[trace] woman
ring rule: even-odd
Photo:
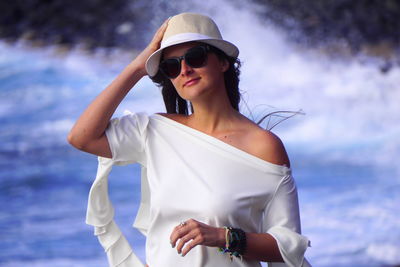
[[[146,260],[149,266],[260,266],[260,261],[270,262],[270,266],[309,266],[303,255],[308,245],[308,239],[301,235],[296,187],[291,175],[289,159],[279,138],[270,132],[264,130],[237,111],[240,98],[238,86],[239,64],[237,47],[223,39],[215,23],[208,17],[191,13],[184,13],[173,17],[161,26],[150,43],[98,97],[88,107],[75,124],[68,137],[69,142],[78,149],[100,156],[100,165],[106,166],[104,159],[109,157],[111,164],[126,162],[140,162],[145,177],[142,181],[142,193],[144,197],[136,222],[146,234]],[[89,199],[88,223],[96,226],[95,231],[108,254],[110,265],[127,266],[136,266],[138,259],[126,248],[127,244],[112,220],[112,208],[107,199],[104,205],[99,204],[107,194],[102,177],[110,171],[99,170]],[[167,113],[148,116],[141,113],[128,115],[110,122],[111,117],[118,105],[135,84],[147,74],[162,86]],[[102,210],[107,210],[105,216]]]

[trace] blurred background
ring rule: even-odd
[[[106,257],[91,228],[85,224],[87,195],[95,176],[97,162],[96,157],[75,150],[66,143],[66,135],[79,115],[90,102],[145,46],[161,23],[170,16],[184,11],[199,12],[211,16],[218,23],[224,38],[238,45],[243,63],[241,76],[242,112],[254,120],[272,110],[301,110],[306,114],[296,116],[276,126],[273,131],[279,135],[287,147],[299,192],[303,234],[309,237],[312,243],[305,255],[314,266],[400,266],[400,119],[400,2],[395,0],[327,0],[323,1],[299,0],[219,0],[215,1],[141,0],[90,0],[76,1],[54,0],[17,0],[0,2],[0,165],[0,266],[107,266]],[[136,252],[144,260],[144,237],[131,227],[140,195],[139,166],[115,167],[110,179],[110,194],[116,210],[116,219]],[[159,90],[146,76],[131,92],[118,109],[115,116],[121,116],[125,110],[150,113],[165,111]]]

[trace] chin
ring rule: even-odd
[[[198,99],[202,99],[204,96],[208,94],[208,92],[210,91],[203,87],[193,86],[185,88],[184,88],[180,94],[179,95],[184,99],[188,101],[194,101]]]

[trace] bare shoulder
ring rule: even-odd
[[[270,131],[261,128],[257,125],[253,125],[247,136],[249,144],[253,154],[262,159],[269,162],[279,165],[284,165],[290,168],[290,162],[285,148],[283,143],[279,137]]]

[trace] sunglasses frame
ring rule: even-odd
[[[193,47],[186,51],[184,55],[178,57],[174,57],[166,59],[160,62],[159,67],[159,68],[163,75],[169,79],[173,79],[177,77],[178,77],[181,72],[182,68],[182,60],[185,60],[185,62],[189,67],[194,68],[199,68],[204,67],[207,63],[208,56],[208,52],[210,52],[212,50],[210,46],[206,44],[205,45],[201,44],[203,45],[200,45]],[[205,53],[205,58],[203,64],[199,66],[192,66],[186,59],[188,53],[191,53],[191,50],[196,49],[198,48],[202,48]],[[176,60],[180,63],[178,63],[179,67],[179,71],[178,71],[176,76],[171,76],[167,74],[161,66],[165,60]]]

